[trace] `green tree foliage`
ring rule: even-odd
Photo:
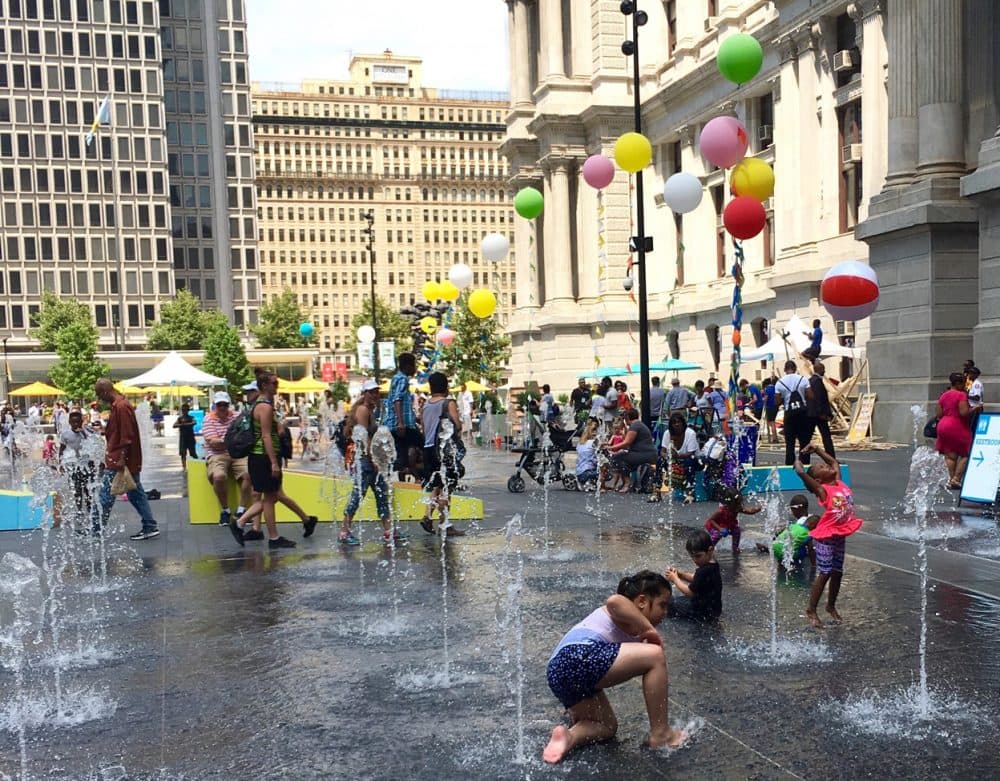
[[[309,314],[302,309],[294,292],[287,288],[278,296],[260,308],[259,324],[250,328],[260,348],[300,348],[318,344],[319,328],[315,329],[311,338],[304,338],[299,331],[301,324],[309,319]]]
[[[53,382],[66,393],[69,398],[81,401],[93,398],[95,385],[98,379],[108,375],[110,367],[96,359],[98,344],[98,331],[94,325],[77,321],[64,326],[58,333],[55,349],[60,359],[51,367],[49,374]]]
[[[455,339],[449,347],[442,346],[439,357],[439,364],[452,380],[456,387],[462,382],[483,378],[491,384],[500,384],[511,354],[511,342],[509,337],[503,333],[496,316],[480,319],[468,311],[467,294],[463,294],[456,303],[448,327],[456,333]]]
[[[238,389],[252,379],[253,374],[237,330],[229,324],[225,316],[217,312],[218,317],[209,318],[204,341],[205,354],[202,369],[212,375],[224,377],[232,388]]]
[[[342,401],[346,402],[350,400],[349,386],[346,381],[342,379],[337,379],[331,386],[332,398],[334,402]]]
[[[45,351],[53,351],[57,349],[58,336],[61,330],[69,325],[74,324],[93,325],[90,309],[85,305],[71,299],[64,300],[50,291],[43,292],[40,309],[32,316],[32,324],[36,327],[31,330],[31,336],[39,341],[41,349]]]
[[[186,290],[180,290],[173,301],[161,305],[159,322],[152,323],[147,340],[148,350],[192,350],[201,349],[206,332],[206,326],[212,317],[221,313],[207,313],[202,310],[200,300]]]
[[[382,298],[376,296],[377,334],[377,341],[394,341],[396,354],[412,350],[413,341],[411,333],[411,321],[391,308]],[[357,330],[363,325],[372,325],[371,308],[371,300],[370,296],[365,296],[361,311],[353,317],[351,330],[345,348],[352,353],[356,351],[357,342],[356,337]]]

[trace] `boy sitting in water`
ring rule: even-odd
[[[778,562],[794,569],[808,556],[811,563],[815,566],[815,554],[809,533],[815,528],[819,520],[818,515],[808,515],[808,500],[803,494],[797,494],[791,498],[790,509],[792,517],[785,527],[776,531],[773,536],[771,549]],[[756,546],[759,553],[768,553],[768,546],[758,542]]]
[[[667,580],[676,587],[686,599],[679,598],[672,601],[670,616],[674,618],[687,618],[697,621],[711,621],[718,618],[722,611],[722,584],[719,566],[715,559],[715,549],[712,539],[707,531],[699,530],[692,533],[686,541],[686,549],[696,566],[695,573],[683,572],[671,566],[664,574]]]

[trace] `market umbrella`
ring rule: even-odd
[[[490,387],[478,382],[474,381],[469,381],[465,383],[467,391],[476,392],[482,392],[491,391]]]
[[[19,388],[9,393],[9,395],[15,397],[21,397],[36,396],[40,397],[51,396],[62,396],[66,395],[65,391],[46,384],[41,382],[35,382]]]
[[[322,392],[329,389],[329,384],[309,377],[305,377],[298,380],[279,380],[279,392],[284,393],[293,393]]]
[[[601,367],[581,376],[589,376],[598,378],[622,376],[626,376],[631,373],[630,369],[611,367]]]
[[[204,391],[193,386],[187,385],[178,385],[176,386],[167,385],[163,386],[149,386],[144,388],[142,392],[154,392],[162,395],[189,396],[200,396],[205,395]]]
[[[672,371],[693,370],[702,369],[700,365],[677,359],[671,358],[664,361],[651,363],[649,368],[651,372],[662,371]],[[638,374],[642,372],[641,364],[631,366],[633,374]]]
[[[113,384],[114,389],[120,393],[127,396],[130,395],[144,395],[148,392],[147,389],[142,388],[125,386],[121,384],[121,381]]]

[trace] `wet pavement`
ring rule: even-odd
[[[130,543],[125,532],[138,526],[131,508],[121,503],[108,542],[108,579],[92,578],[87,557],[66,569],[61,626],[63,716],[53,718],[53,638],[34,621],[29,634],[23,695],[34,710],[24,717],[28,778],[233,779],[706,778],[741,779],[906,777],[911,779],[994,778],[1000,775],[996,719],[1000,706],[1000,564],[984,554],[997,532],[992,520],[970,507],[975,523],[955,517],[954,496],[942,497],[932,514],[933,526],[974,528],[969,535],[931,541],[927,673],[938,706],[965,719],[898,723],[910,697],[902,695],[917,681],[920,601],[912,541],[889,538],[888,531],[908,528],[902,506],[909,451],[849,454],[865,530],[850,539],[840,607],[846,624],[815,632],[804,621],[808,574],[778,578],[778,655],[770,654],[770,571],[767,557],[751,552],[761,516],[744,519],[744,553],[735,557],[725,541],[718,554],[725,588],[723,621],[711,629],[668,620],[661,626],[671,677],[671,719],[692,732],[688,746],[670,754],[641,748],[647,726],[639,682],[630,682],[609,691],[621,725],[614,743],[579,750],[557,768],[542,765],[539,752],[562,711],[545,684],[545,662],[561,635],[613,592],[620,576],[643,567],[691,566],[682,546],[685,533],[705,518],[712,506],[648,505],[638,496],[595,498],[553,487],[547,498],[537,485],[515,497],[503,487],[513,468],[512,455],[472,453],[469,490],[485,500],[487,518],[445,546],[410,523],[410,543],[396,553],[371,541],[359,551],[336,550],[333,527],[325,524],[307,541],[295,525],[281,527],[300,547],[271,554],[258,543],[239,549],[224,528],[187,526],[180,474],[169,458],[155,457],[145,487],[158,487],[166,498],[153,504],[164,533],[149,543]],[[15,690],[11,667],[0,669],[0,778],[21,776],[21,753],[8,717]],[[12,550],[41,563],[42,533],[0,533],[0,554]],[[509,542],[504,527],[515,513],[523,514],[523,531]],[[517,609],[523,629],[522,675],[518,675]],[[516,762],[521,723],[525,764]]]

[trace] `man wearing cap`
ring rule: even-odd
[[[709,400],[715,411],[714,420],[714,427],[717,433],[724,432],[728,416],[727,398],[723,391],[722,381],[716,380],[711,390],[708,395]]]
[[[206,451],[206,473],[222,508],[219,519],[219,525],[228,526],[231,515],[228,503],[228,476],[232,475],[240,489],[240,505],[237,510],[237,517],[241,516],[245,508],[251,504],[251,488],[248,474],[246,458],[234,459],[229,455],[224,440],[229,427],[236,417],[231,410],[231,398],[226,391],[218,391],[213,398],[214,410],[206,415],[202,424],[202,434]]]
[[[665,401],[668,412],[671,414],[678,412],[682,413],[686,418],[688,409],[695,406],[695,394],[681,385],[678,377],[671,378],[671,389],[667,394]]]

